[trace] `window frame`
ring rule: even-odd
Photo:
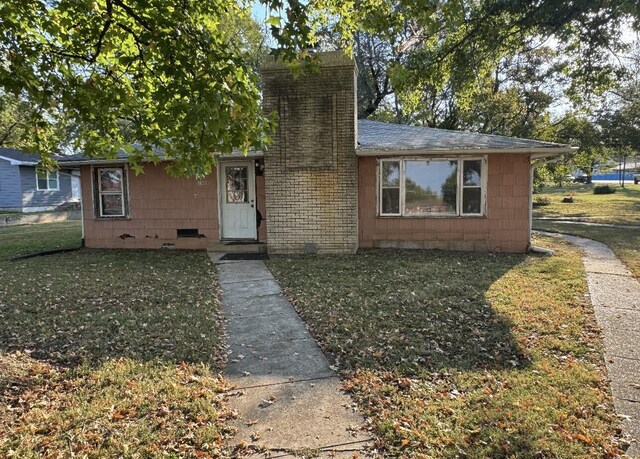
[[[484,158],[470,158],[462,157],[459,159],[458,172],[458,181],[459,179],[457,198],[458,216],[465,217],[483,217],[486,213],[485,205],[486,185],[486,162]],[[469,189],[480,189],[480,195],[481,199],[480,206],[480,213],[463,213],[464,188]],[[480,161],[481,174],[480,177],[480,185],[464,185],[464,161]]]
[[[36,191],[60,191],[60,175],[58,170],[51,171],[37,167],[36,166],[35,171]],[[39,171],[46,174],[47,188],[41,188],[39,183],[40,179],[39,175]],[[51,173],[56,173],[55,179],[56,187],[52,188],[50,187]]]
[[[402,200],[404,184],[403,163],[402,159],[397,158],[389,159],[385,159],[378,160],[378,188],[377,186],[378,194],[378,207],[379,215],[388,216],[402,216],[404,211],[403,206],[403,198]],[[398,176],[399,183],[398,187],[385,187],[388,189],[399,189],[399,200],[398,213],[382,213],[383,205],[383,184],[383,180],[382,176],[383,172],[383,162],[399,162],[399,178]]]
[[[129,210],[128,175],[128,171],[126,165],[110,165],[108,166],[104,166],[92,167],[92,184],[94,199],[94,214],[97,219],[130,219]],[[100,175],[100,171],[113,171],[117,170],[122,172],[122,189],[118,192],[109,191],[105,192],[101,190]],[[103,215],[102,195],[121,195],[122,209],[122,213],[118,215]]]
[[[377,217],[424,218],[485,218],[487,214],[486,206],[486,202],[488,167],[487,155],[474,155],[472,156],[462,155],[456,156],[413,156],[391,157],[379,158],[377,161],[377,182],[376,186],[377,200]],[[406,215],[406,194],[405,183],[406,161],[457,161],[457,169],[456,210],[454,213],[435,213],[419,215]],[[399,213],[383,213],[382,202],[383,192],[383,181],[382,174],[384,162],[399,162]],[[479,188],[481,198],[480,213],[463,213],[463,196],[465,188]],[[475,185],[469,186],[464,185],[464,161],[480,161],[481,166],[481,175],[480,186]]]
[[[228,165],[225,169],[224,183],[225,197],[225,204],[248,204],[250,199],[249,194],[249,165]],[[229,177],[228,172],[233,169],[240,169],[246,171],[246,175],[243,179],[243,183],[244,187],[242,191],[244,192],[244,200],[229,200],[229,193],[235,191],[229,189]]]

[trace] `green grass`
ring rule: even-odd
[[[222,349],[218,290],[214,269],[203,252],[182,252],[95,250],[84,249],[74,252],[7,262],[6,257],[35,251],[78,246],[80,239],[79,226],[76,222],[4,228],[0,230],[0,419],[0,457],[220,457],[226,455],[221,443],[229,433],[224,422],[229,414],[223,404],[224,381],[220,377]]]
[[[601,339],[589,303],[585,300],[586,284],[579,253],[573,246],[546,238],[543,243],[558,250],[555,257],[416,251],[367,251],[353,256],[273,257],[268,264],[325,351],[331,354],[341,368],[345,386],[370,421],[377,436],[376,444],[386,456],[528,458],[551,457],[576,458],[612,457],[618,452],[615,438],[617,425],[604,372]]]
[[[626,184],[624,189],[614,184],[617,189],[616,193],[608,195],[593,195],[594,184],[573,184],[562,188],[546,188],[533,196],[534,204],[537,198],[549,199],[549,205],[534,208],[534,217],[571,217],[591,222],[626,224],[640,224],[640,185]],[[573,196],[574,203],[562,203],[562,199],[567,196]]]
[[[636,277],[640,278],[640,230],[633,228],[588,226],[568,223],[558,223],[546,221],[534,221],[534,229],[564,233],[591,239],[601,242],[609,246],[614,252],[627,266]]]
[[[0,211],[0,219],[6,218],[7,217],[11,217],[23,215],[21,212]]]
[[[9,226],[7,227],[0,227],[0,269],[2,269],[2,264],[8,257],[57,249],[74,248],[80,246],[81,238],[81,224],[78,220],[69,222],[42,224]]]

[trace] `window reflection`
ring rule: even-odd
[[[458,162],[447,160],[421,161],[409,161],[405,161],[405,215],[410,216],[436,214],[456,214],[457,178]]]
[[[481,186],[481,160],[465,160],[463,163],[463,174],[464,186]]]

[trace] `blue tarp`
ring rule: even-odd
[[[595,180],[604,180],[611,181],[618,180],[620,179],[620,175],[621,174],[613,172],[615,173],[601,174],[597,174],[593,175],[592,179]],[[632,181],[633,179],[633,175],[632,173],[629,173],[625,174],[625,180],[628,181]]]

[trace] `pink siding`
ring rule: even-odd
[[[146,165],[144,173],[137,176],[129,170],[128,176],[130,212],[130,218],[107,219],[95,217],[91,169],[90,165],[81,167],[81,176],[82,196],[84,209],[85,243],[87,247],[100,248],[160,248],[163,243],[171,243],[181,249],[205,249],[208,244],[219,240],[219,231],[216,172],[200,181],[193,178],[174,178],[166,173],[163,165]],[[256,177],[258,208],[264,217],[264,177]],[[182,228],[197,228],[204,238],[177,238],[176,230]],[[260,240],[266,239],[266,222],[263,220],[260,230]],[[125,234],[129,234],[134,238],[120,238]]]
[[[488,156],[487,197],[487,215],[483,217],[464,217],[442,218],[427,217],[417,218],[377,217],[377,201],[376,158],[359,158],[359,247],[384,247],[435,248],[457,250],[524,252],[527,248],[529,241],[529,225],[530,159],[528,155],[491,154]]]
[[[360,158],[358,163],[359,247],[380,247],[391,246],[413,248],[435,248],[459,250],[486,250],[512,252],[525,252],[529,242],[529,156],[525,155],[491,154],[488,159],[487,199],[487,213],[486,217],[417,218],[377,217],[376,188],[376,158]],[[100,219],[95,217],[90,166],[83,166],[81,179],[84,208],[85,240],[86,247],[103,248],[160,248],[163,243],[173,243],[177,248],[194,249],[206,248],[208,243],[218,241],[219,233],[216,172],[201,182],[195,179],[175,178],[167,175],[162,165],[148,165],[142,175],[129,174],[130,219]],[[266,218],[264,177],[256,177],[257,206],[262,215]],[[176,238],[178,228],[197,228],[206,238]],[[258,238],[265,242],[267,221],[263,219]],[[134,238],[120,238],[127,233]]]

